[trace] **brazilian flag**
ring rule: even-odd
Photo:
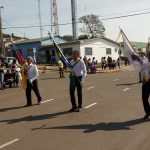
[[[51,39],[54,45],[54,47],[59,58],[62,62],[63,64],[70,68],[72,68],[71,64],[69,62],[64,55],[59,47],[55,41],[53,36],[50,34],[49,33],[50,39],[50,41]]]

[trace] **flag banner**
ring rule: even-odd
[[[124,45],[124,55],[129,61],[131,65],[132,63],[134,67],[139,73],[142,69],[143,61],[138,54],[134,49],[131,44],[130,42],[122,30],[120,28],[120,33],[121,33]]]
[[[11,43],[17,56],[18,60],[22,67],[21,69],[22,81],[22,89],[25,90],[26,90],[27,84],[27,78],[26,74],[27,64],[25,60],[22,56],[20,52],[15,45],[11,36]]]
[[[11,36],[11,43],[14,49],[20,64],[22,65],[25,61],[25,60],[22,56],[19,50],[20,49],[16,49],[18,48],[16,47],[12,38]]]
[[[64,55],[59,47],[55,41],[53,36],[49,33],[50,39],[50,41],[51,39],[54,45],[54,47],[58,56],[58,57],[62,62],[63,64],[70,68],[72,68],[71,64],[69,62]]]

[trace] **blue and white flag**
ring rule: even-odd
[[[70,68],[72,68],[71,64],[69,62],[64,55],[59,47],[55,41],[53,36],[50,34],[49,33],[50,39],[51,41],[52,39],[54,46],[54,47],[59,58],[62,62],[63,64]]]

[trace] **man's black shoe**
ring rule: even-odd
[[[146,120],[149,118],[150,114],[146,114],[143,119]]]
[[[71,112],[75,112],[77,109],[76,108],[72,108],[68,111]]]
[[[27,104],[23,107],[27,107],[32,106],[32,104]]]

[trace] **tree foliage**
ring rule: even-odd
[[[88,36],[86,35],[80,35],[78,38],[78,40],[81,40],[88,39]]]
[[[104,27],[102,22],[100,21],[99,16],[98,16],[91,14],[90,15],[86,15],[82,17],[79,18],[79,21],[82,23],[84,23],[84,26],[81,28],[80,29],[81,32],[87,35],[88,35],[89,38],[99,37],[100,36],[104,36],[105,34],[104,35],[105,29],[105,27]]]
[[[69,35],[64,35],[63,38],[67,41],[74,41],[74,40],[73,36]]]

